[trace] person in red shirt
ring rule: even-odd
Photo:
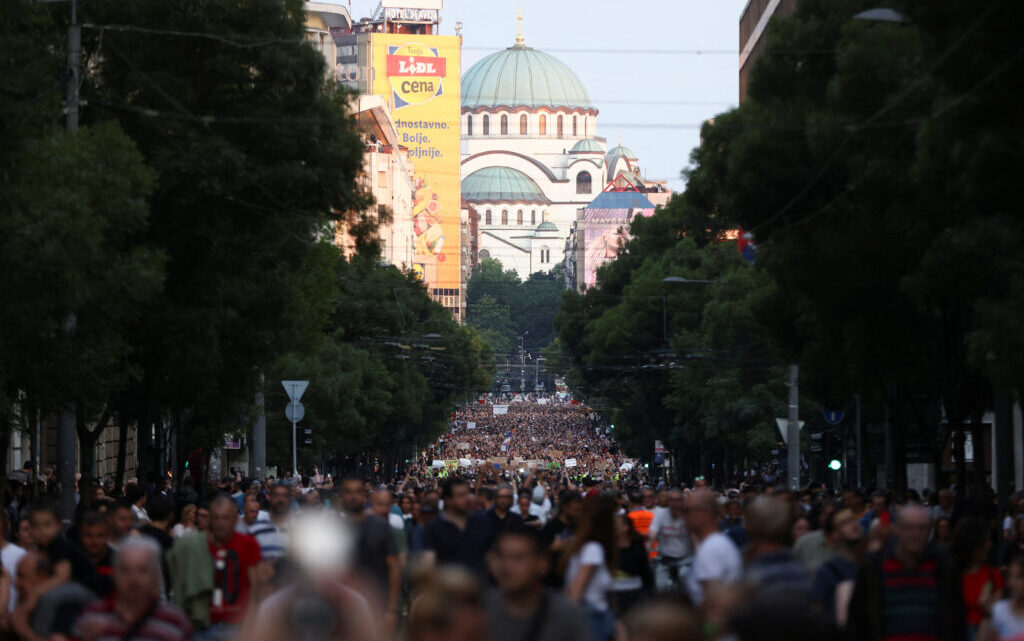
[[[251,601],[257,600],[266,581],[267,569],[263,563],[259,546],[255,538],[235,531],[238,518],[237,504],[231,497],[224,495],[218,497],[210,504],[210,527],[207,536],[207,544],[213,561],[214,573],[214,588],[210,610],[211,626],[196,637],[205,641],[217,641],[233,638],[246,613]]]
[[[992,546],[989,528],[983,520],[975,518],[965,518],[957,526],[952,534],[951,550],[956,570],[960,573],[962,593],[968,629],[973,639],[983,619],[988,617],[992,606],[1000,598],[1004,585],[1003,575],[998,569],[988,564],[988,560]]]

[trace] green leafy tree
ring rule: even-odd
[[[133,332],[139,348],[132,364],[142,376],[119,401],[125,419],[168,426],[181,451],[216,444],[251,408],[261,371],[286,353],[313,340],[330,308],[323,297],[323,283],[332,281],[332,271],[319,256],[318,237],[330,237],[330,220],[365,207],[355,179],[361,165],[361,146],[348,115],[344,96],[325,80],[325,60],[304,39],[304,9],[302,1],[225,3],[213,0],[177,4],[148,0],[129,3],[99,0],[88,6],[88,21],[101,27],[88,28],[84,44],[88,74],[83,90],[86,121],[118,120],[156,172],[149,225],[139,240],[154,245],[168,257],[164,294],[138,318]],[[144,442],[142,466],[152,470],[158,462],[148,456],[163,446]]]

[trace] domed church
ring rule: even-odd
[[[498,258],[506,268],[515,269],[523,280],[536,271],[548,271],[563,259],[568,235],[588,204],[600,193],[608,180],[607,163],[614,161],[620,164],[625,153],[606,156],[606,140],[595,135],[598,111],[591,102],[589,94],[574,72],[559,59],[525,45],[521,30],[514,46],[484,57],[463,74],[461,94],[462,140],[461,164],[462,198],[474,207],[479,217],[479,256]]]

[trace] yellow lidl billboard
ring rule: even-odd
[[[460,103],[460,50],[458,37],[408,34],[372,34],[373,92],[383,97],[390,104],[400,144],[408,148],[414,171],[414,204],[411,213],[415,237],[414,270],[420,274],[435,299],[457,297],[460,285]]]

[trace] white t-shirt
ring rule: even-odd
[[[17,602],[17,591],[14,586],[17,573],[17,567],[23,557],[27,554],[26,550],[15,544],[10,543],[5,546],[0,554],[0,560],[4,569],[6,569],[11,578],[8,608],[7,612],[12,612]]]
[[[597,566],[584,590],[583,601],[598,610],[605,611],[609,609],[607,594],[613,587],[613,578],[606,565],[604,548],[596,541],[589,541],[571,558],[568,564],[566,574],[566,586],[572,585],[583,566]]]
[[[1009,600],[1003,600],[998,602],[993,606],[991,616],[992,624],[997,634],[998,641],[1024,641],[1024,618],[1015,614],[1012,610]]]
[[[546,513],[542,506],[535,504],[531,502],[529,509],[529,515],[537,516],[543,526],[546,522]],[[521,515],[521,511],[518,505],[514,505],[510,510],[510,512]]]
[[[692,544],[685,526],[685,521],[683,517],[673,518],[669,509],[656,510],[650,528],[650,535],[657,540],[659,555],[664,557],[685,558],[692,554]]]
[[[691,598],[695,604],[700,605],[704,597],[702,583],[710,581],[726,584],[735,582],[742,577],[742,560],[739,552],[734,543],[725,535],[719,532],[715,532],[702,541],[697,548],[692,570],[687,579],[687,585]]]

